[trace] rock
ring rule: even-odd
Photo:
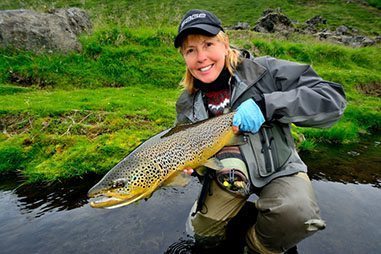
[[[63,19],[67,19],[68,23],[69,23],[70,27],[75,35],[79,35],[82,33],[86,32],[90,32],[92,28],[92,24],[88,15],[86,12],[78,8],[70,8],[66,9],[55,9],[51,12],[49,13],[62,17]]]
[[[321,16],[319,15],[317,15],[310,19],[305,22],[308,26],[310,26],[315,27],[321,24],[327,24],[327,20]]]
[[[56,51],[66,53],[72,51],[80,51],[82,47],[76,36],[84,32],[90,32],[92,27],[89,17],[84,11],[78,8],[69,8],[67,9],[58,9],[48,13],[40,13],[30,10],[10,10],[0,11],[0,47],[8,47],[20,49],[30,50],[34,52],[44,52]]]
[[[256,23],[255,27],[253,29],[254,31],[266,33],[283,32],[293,32],[294,30],[294,26],[293,28],[292,22],[288,17],[278,11],[275,11],[267,10],[264,12],[264,16],[259,19]]]
[[[365,36],[357,35],[352,35],[354,36],[348,35],[344,35],[340,36],[334,36],[330,37],[333,38],[340,42],[341,42],[345,45],[351,46],[354,47],[363,47],[370,46],[375,44],[375,41]]]
[[[268,9],[263,12],[262,17],[258,19],[252,30],[262,33],[278,33],[287,37],[291,33],[295,33],[311,34],[315,36],[320,40],[327,40],[334,43],[337,43],[353,47],[364,47],[373,45],[381,42],[381,36],[376,34],[375,40],[363,35],[360,35],[358,30],[345,25],[338,26],[333,32],[324,27],[328,24],[326,19],[319,15],[313,17],[307,20],[304,24],[300,24],[296,21],[293,21],[281,12],[280,7],[275,9]],[[230,28],[236,30],[245,30],[250,29],[249,24],[244,22],[238,22],[238,24]]]
[[[337,36],[338,35],[352,35],[352,33],[351,33],[349,28],[343,25],[340,25],[342,26],[337,27],[335,32]]]
[[[340,25],[342,26],[337,27],[334,32],[332,32],[326,29],[319,31],[313,32],[313,30],[307,27],[304,31],[306,33],[311,33],[315,35],[318,39],[323,40],[328,40],[335,43],[338,43],[353,47],[364,47],[373,45],[378,42],[366,36],[358,34],[358,30],[356,29],[351,28],[344,25]]]
[[[346,153],[349,155],[355,157],[360,155],[361,154],[355,151],[351,151]]]
[[[375,44],[376,42],[376,41],[371,39],[368,37],[364,36],[361,42],[361,46],[367,47],[365,46],[371,46]]]
[[[249,23],[245,22],[238,22],[237,24],[230,28],[233,30],[249,30],[250,28],[250,27]]]
[[[354,45],[355,43],[355,38],[353,36],[343,35],[341,36],[331,37],[333,38],[337,39],[336,40],[341,42],[346,45]]]
[[[319,32],[315,34],[320,40],[326,39],[332,36],[332,33],[328,31],[321,31],[323,32]]]
[[[281,13],[282,11],[280,7],[278,7],[274,9],[270,8],[269,8],[263,11],[262,16],[265,16],[271,13]]]
[[[314,34],[318,32],[319,32],[319,27],[326,24],[327,22],[327,20],[322,17],[323,16],[317,15],[310,19],[305,22],[305,26],[304,27],[301,31],[303,33],[310,34]]]

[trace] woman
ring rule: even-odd
[[[232,111],[236,112],[233,119],[233,129],[237,135],[244,135],[246,142],[238,146],[226,147],[215,156],[221,163],[223,169],[203,176],[203,191],[190,214],[187,225],[187,231],[194,235],[196,239],[208,242],[223,240],[226,236],[226,226],[239,212],[251,194],[256,194],[255,206],[258,211],[256,222],[249,227],[246,236],[246,243],[250,251],[262,253],[281,253],[294,246],[304,238],[325,227],[325,223],[321,219],[311,183],[306,173],[307,168],[298,155],[296,151],[290,129],[291,122],[299,126],[329,127],[341,117],[346,105],[344,91],[340,85],[322,80],[310,66],[266,57],[253,58],[248,51],[240,51],[231,47],[220,21],[214,14],[204,10],[189,10],[182,19],[174,43],[182,55],[186,65],[186,72],[182,82],[185,90],[176,102],[177,124],[196,122]],[[193,173],[193,169],[188,169],[187,174]]]

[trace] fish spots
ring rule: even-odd
[[[112,187],[114,188],[118,188],[126,186],[125,185],[125,179],[123,178],[119,179],[114,180]]]
[[[174,131],[169,135],[157,135],[145,142],[120,162],[95,186],[101,190],[100,192],[116,192],[118,198],[125,197],[126,200],[132,199],[131,203],[143,197],[148,193],[151,193],[176,171],[182,169],[186,166],[198,167],[219,151],[224,146],[227,141],[227,136],[232,130],[232,120],[234,113],[230,113],[196,124]]]

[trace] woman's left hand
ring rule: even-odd
[[[233,130],[236,134],[237,133],[239,129],[240,131],[247,132],[257,133],[261,126],[265,121],[262,111],[253,99],[249,99],[245,101],[238,107],[236,112],[233,118]]]
[[[192,175],[194,173],[194,169],[189,167],[190,168],[186,168],[182,171],[187,175]]]

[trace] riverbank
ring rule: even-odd
[[[173,45],[179,15],[189,8],[215,8],[216,2],[200,3],[196,1],[176,4],[165,0],[162,4],[142,0],[128,7],[118,1],[109,1],[107,7],[95,1],[77,4],[90,12],[94,25],[93,34],[81,36],[82,51],[65,54],[51,52],[35,54],[24,51],[9,49],[0,49],[0,175],[16,172],[22,175],[27,183],[52,182],[79,177],[92,173],[102,175],[142,142],[157,133],[172,126],[175,116],[175,101],[181,91],[178,85],[184,71],[183,60]],[[242,31],[227,30],[232,45],[249,50],[257,56],[269,55],[278,58],[310,64],[323,78],[343,85],[348,99],[348,106],[342,119],[336,125],[329,129],[293,128],[300,150],[313,150],[321,144],[346,144],[359,142],[363,136],[381,130],[381,49],[380,44],[364,48],[354,48],[318,40],[310,35],[296,34],[284,36],[280,34],[262,34],[250,30]],[[251,22],[260,16],[265,7],[280,7],[290,18],[302,21],[322,13],[330,22],[326,27],[331,29],[340,25],[341,20],[352,22],[363,34],[381,33],[377,23],[380,11],[374,7],[339,1],[327,3],[311,3],[307,6],[276,1],[271,6],[265,1],[257,1],[258,8],[246,8],[253,3],[246,2],[231,9],[236,15],[227,15],[217,8],[216,12],[228,26],[250,18]],[[54,6],[48,1],[31,1],[27,7],[38,9],[51,7],[66,7],[67,3],[58,3]],[[16,7],[17,2],[11,1],[2,3],[4,9]],[[147,13],[148,6],[161,11]],[[218,2],[218,6],[232,2],[223,0]]]
[[[92,90],[86,89],[70,91],[59,90],[45,91],[27,90],[9,95],[1,95],[0,100],[4,101],[1,122],[3,132],[0,135],[0,173],[7,173],[18,170],[25,178],[27,182],[52,181],[80,176],[92,172],[101,174],[106,172],[115,164],[144,140],[161,131],[172,126],[174,119],[174,103],[179,91],[175,89],[167,89],[141,86],[115,89],[108,88]]]
[[[55,90],[45,91],[7,86],[0,86],[15,92],[0,95],[0,99],[3,103],[1,115],[0,152],[0,170],[1,174],[17,172],[23,176],[25,181],[29,183],[52,182],[79,177],[92,173],[101,175],[105,173],[142,142],[157,133],[172,126],[175,117],[174,112],[175,102],[181,90],[142,85],[123,88],[78,89],[73,91],[63,90]],[[328,129],[294,128],[294,133],[301,151],[312,151],[321,145],[329,143],[338,145],[358,142],[362,139],[362,135],[369,135],[379,128],[377,124],[377,118],[372,118],[372,112],[361,114],[352,114],[350,106],[343,119],[333,127]]]

